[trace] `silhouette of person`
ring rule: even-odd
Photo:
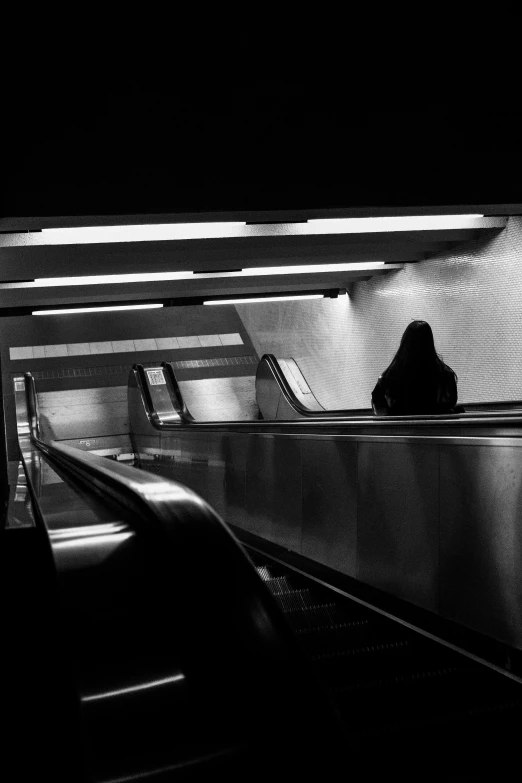
[[[379,378],[372,394],[372,408],[376,415],[424,415],[463,412],[461,405],[455,410],[457,399],[457,377],[454,371],[442,361],[436,352],[432,330],[427,322],[420,320],[414,320],[407,327],[403,333],[399,347],[391,363]]]

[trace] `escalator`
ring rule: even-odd
[[[257,418],[268,422],[305,420],[346,422],[387,421],[452,421],[465,423],[475,419],[518,417],[522,416],[522,401],[468,403],[456,414],[409,416],[376,416],[371,408],[351,409],[325,409],[313,393],[296,360],[292,358],[278,359],[271,354],[264,354],[257,367],[255,381],[255,399],[243,408],[258,412]],[[201,416],[201,409],[206,407],[210,411],[211,406],[198,404],[198,393],[192,388],[190,403],[186,400],[183,390],[185,383],[177,380],[172,362],[155,366],[150,365],[147,369],[158,377],[161,367],[169,378],[169,383],[175,391],[175,415],[171,423],[200,423],[242,421],[257,417],[242,415],[239,419],[227,418],[226,405],[216,417],[216,408],[208,419]],[[164,416],[168,416],[173,410],[169,400]],[[193,412],[193,404],[198,412]]]
[[[327,695],[271,595],[233,535],[200,496],[177,484],[93,454],[41,438],[34,385],[27,375],[24,389],[16,389],[21,472],[10,518],[2,534],[4,597],[8,607],[4,628],[11,660],[4,681],[9,722],[4,763],[8,781],[51,779],[57,781],[207,781],[220,774],[231,780],[262,780],[276,767],[288,775],[295,771],[303,780],[333,766],[341,744],[341,723]]]
[[[36,604],[55,607],[45,659],[61,682],[58,713],[70,716],[61,726],[69,753],[63,754],[52,725],[37,731],[47,767],[61,759],[53,778],[68,780],[209,780],[221,773],[230,780],[303,779],[376,779],[390,774],[406,780],[477,780],[503,776],[518,760],[517,738],[522,726],[522,678],[487,665],[368,604],[282,561],[236,526],[235,533],[244,540],[249,559],[210,507],[196,495],[164,478],[183,475],[189,485],[202,468],[180,448],[164,449],[189,428],[196,434],[201,426],[191,422],[172,384],[156,382],[168,376],[137,369],[138,380],[150,379],[153,385],[139,387],[133,373],[129,400],[139,401],[146,416],[135,433],[137,459],[146,473],[39,438],[34,389],[28,379],[19,407],[28,402],[26,431],[20,428],[20,442],[35,528],[40,534],[40,553],[32,559],[40,564],[42,585],[52,584]],[[33,640],[26,635],[25,642],[33,644],[24,661],[37,660],[32,686],[46,677]],[[54,580],[45,575],[41,557],[44,551]],[[255,421],[254,428],[266,437],[267,424]],[[30,713],[34,693],[30,687],[25,694]],[[36,716],[44,723],[46,709],[40,706]],[[53,698],[54,688],[48,682],[47,699]]]
[[[137,365],[130,377],[129,400],[135,450],[144,469],[178,478],[202,492],[230,520],[238,537],[242,540],[330,694],[352,745],[346,765],[373,779],[390,773],[408,779],[459,780],[488,779],[506,773],[517,760],[517,737],[522,727],[522,670],[513,673],[445,640],[434,621],[430,633],[352,594],[306,573],[309,560],[296,554],[290,567],[288,555],[299,550],[289,539],[288,530],[267,522],[263,527],[247,518],[266,515],[266,496],[271,494],[278,475],[273,466],[264,471],[260,460],[248,462],[248,451],[259,442],[269,444],[264,453],[274,459],[280,442],[284,445],[287,471],[286,492],[290,495],[293,472],[287,444],[294,438],[318,437],[339,450],[347,437],[377,443],[421,443],[433,442],[433,449],[461,439],[468,449],[476,437],[480,448],[489,443],[518,447],[521,430],[520,414],[515,411],[491,415],[463,414],[444,417],[393,417],[350,420],[232,423],[195,423],[183,409],[183,401],[168,365],[144,370]],[[250,500],[239,467],[243,467],[250,482],[249,464],[258,466],[251,484],[260,499],[259,511]],[[332,487],[335,473],[326,471]],[[341,507],[340,494],[331,501]],[[275,546],[280,556],[269,555]],[[282,493],[276,501],[286,502]],[[321,490],[328,494],[328,483]]]
[[[274,420],[278,419],[291,420],[305,416],[324,415],[326,411],[314,395],[302,373],[296,361],[292,358],[278,360],[272,355],[264,354],[259,363],[256,373],[256,399],[260,413],[260,417],[267,420]]]
[[[522,721],[522,681],[505,676],[457,650],[425,636],[364,604],[337,592],[259,551],[250,550],[258,571],[271,591],[330,693],[352,743],[351,758],[356,770],[371,781],[385,775],[410,780],[481,780],[504,779],[518,763],[518,739]]]
[[[297,362],[292,358],[278,359],[271,354],[264,354],[259,363],[256,374],[256,399],[261,418],[268,420],[283,420],[287,421],[299,419],[328,417],[360,419],[366,417],[373,417],[372,409],[327,410],[320,404],[307,382]],[[518,413],[522,412],[522,401],[501,402],[466,403],[459,416],[467,414],[477,415],[505,415],[511,413]]]

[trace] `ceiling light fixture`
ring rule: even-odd
[[[477,220],[483,218],[483,214],[466,214],[462,215],[440,215],[375,217],[361,218],[341,218],[311,219],[308,223],[308,233],[319,233],[324,234],[349,233],[405,232],[410,231],[463,229],[476,227]]]
[[[94,307],[63,309],[36,310],[31,313],[33,315],[54,315],[71,314],[97,312],[122,311],[131,310],[146,309],[161,308],[165,305],[161,303],[155,303],[153,304],[130,305],[120,306]]]
[[[41,233],[31,238],[35,244],[48,244],[52,245],[73,244],[111,243],[178,240],[220,238],[232,236],[240,229],[245,227],[245,222],[232,222],[225,222],[152,224],[63,228],[43,229]]]
[[[327,234],[344,234],[480,228],[484,214],[441,214],[433,215],[394,216],[355,218],[317,218],[301,221],[251,223],[232,221],[106,226],[92,226],[69,228],[52,228],[30,233],[14,232],[0,237],[0,246],[72,245],[183,240],[249,238],[299,236]]]
[[[75,286],[129,283],[170,281],[179,280],[194,280],[194,274],[197,274],[197,279],[244,278],[259,276],[270,276],[300,274],[329,273],[343,273],[372,271],[386,267],[391,268],[395,266],[382,262],[355,262],[342,264],[318,264],[272,267],[245,268],[241,270],[197,273],[193,272],[168,272],[70,277],[42,278],[29,282],[13,283],[6,284],[6,287],[25,287],[29,288]]]
[[[248,303],[271,302],[277,302],[295,300],[316,299],[331,298],[322,294],[314,294],[312,295],[299,295],[285,296],[241,298],[221,300],[207,300],[203,301],[203,305],[218,305],[233,304]]]

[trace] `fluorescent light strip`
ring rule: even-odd
[[[302,265],[274,267],[245,268],[239,271],[232,272],[198,273],[196,278],[193,271],[124,274],[120,275],[104,275],[56,278],[44,278],[36,279],[32,282],[17,284],[22,287],[56,287],[80,285],[94,285],[128,283],[164,281],[177,280],[192,280],[228,278],[243,278],[259,276],[275,276],[279,275],[373,271],[390,265],[383,262],[355,262],[357,263]],[[14,287],[16,284],[8,284]]]
[[[485,216],[480,214],[458,215],[428,215],[355,218],[326,218],[297,222],[249,223],[232,221],[228,222],[154,224],[43,229],[39,232],[27,234],[19,233],[0,237],[0,246],[67,245],[205,239],[275,236],[279,237],[301,235],[357,233],[369,233],[391,231],[415,231],[459,228],[463,229],[477,227],[477,221]]]
[[[54,278],[47,278],[35,279],[33,284],[28,287],[53,287],[79,285],[94,285],[145,282],[185,279],[193,279],[193,272],[167,272],[165,273],[144,273],[85,276]]]
[[[127,310],[150,309],[163,307],[163,304],[158,303],[156,304],[133,305],[125,306],[90,307],[82,308],[47,310],[40,310],[32,311],[32,315],[44,315],[69,314],[97,312],[122,311]]]
[[[381,268],[387,266],[386,262],[377,261],[375,262],[359,262],[339,264],[334,263],[332,264],[299,265],[282,267],[272,267],[244,268],[241,273],[230,273],[231,275],[244,276],[270,276],[292,274],[307,274],[333,272],[369,271]]]
[[[314,295],[305,295],[264,297],[256,298],[226,299],[228,300],[210,300],[202,302],[205,305],[220,305],[246,303],[269,302],[276,302],[296,300],[315,299],[329,298],[321,294],[316,294]]]
[[[399,216],[360,218],[347,218],[313,219],[308,221],[309,233],[333,234],[338,233],[367,233],[397,231],[414,231],[475,228],[477,219],[481,219],[485,215],[477,214],[467,214],[465,215],[437,215],[415,216]]]
[[[154,224],[68,228],[43,229],[41,233],[41,241],[36,234],[37,244],[81,244],[149,241],[219,238],[234,236],[238,230],[246,226],[245,222],[211,222],[204,223]]]

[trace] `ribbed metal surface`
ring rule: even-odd
[[[406,739],[405,753],[400,762],[404,770],[415,768],[415,755],[437,748],[436,757],[424,758],[421,776],[425,779],[483,779],[475,776],[493,768],[499,773],[510,766],[510,753],[516,755],[515,746],[509,747],[509,736],[514,736],[522,723],[522,684],[509,679],[473,660],[371,610],[274,563],[263,561],[262,555],[254,555],[258,572],[274,596],[330,693],[352,741],[357,736],[357,748],[367,764],[365,771],[370,774],[373,767],[382,763],[381,754],[398,751]],[[449,777],[430,777],[443,771]],[[390,769],[397,769],[390,757]],[[357,752],[351,762],[358,763]]]

